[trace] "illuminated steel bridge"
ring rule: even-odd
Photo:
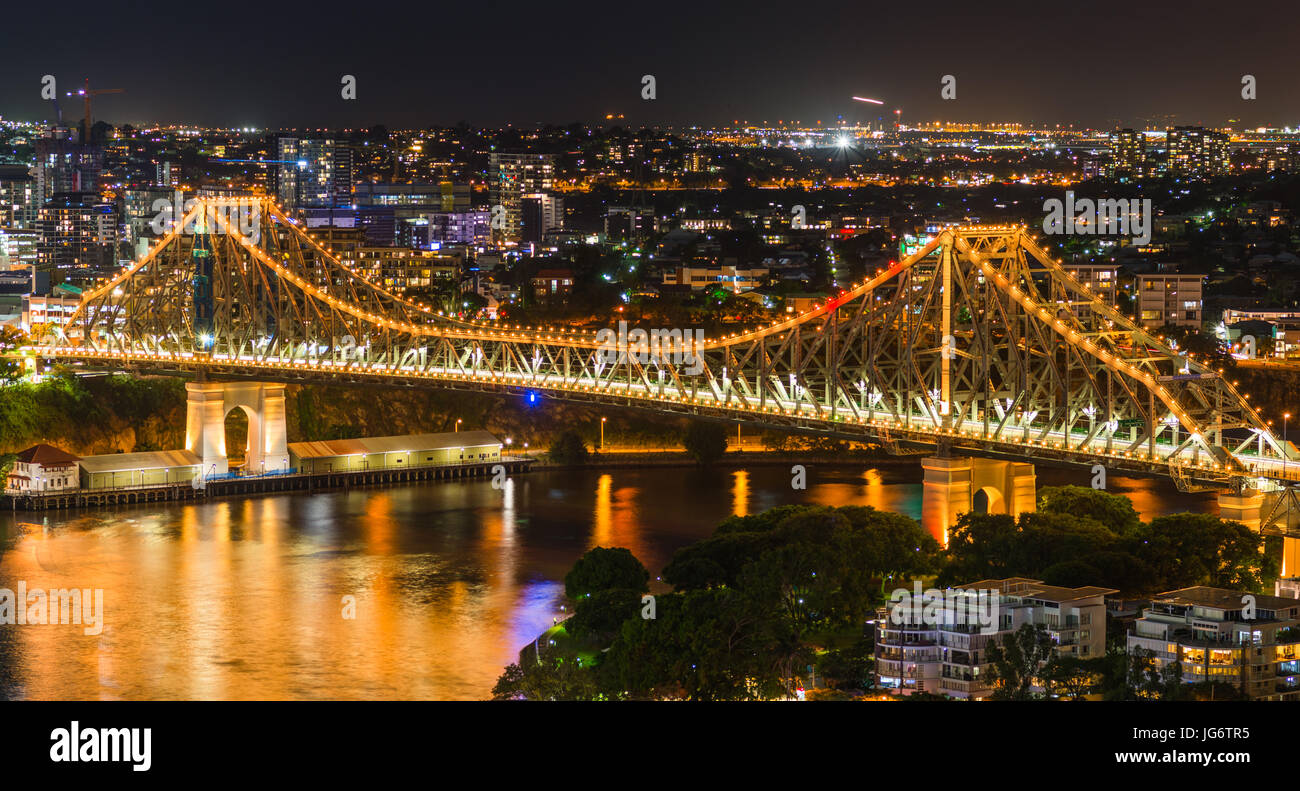
[[[1300,455],[1277,439],[1260,416],[1219,372],[1180,354],[1091,293],[1045,252],[1021,226],[949,227],[916,253],[808,312],[758,329],[687,343],[685,359],[644,344],[614,349],[607,336],[570,328],[523,328],[502,323],[459,321],[390,294],[344,264],[266,198],[202,200],[141,260],[87,293],[62,334],[42,341],[40,357],[99,368],[183,372],[213,379],[241,378],[281,382],[368,382],[526,393],[787,428],[882,444],[889,449],[936,447],[982,457],[1026,461],[1051,460],[1170,475],[1183,488],[1266,489],[1300,476]]]

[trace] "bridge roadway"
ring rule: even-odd
[[[75,359],[97,369],[130,369],[159,373],[197,373],[216,377],[292,382],[372,381],[407,386],[438,384],[461,389],[498,389],[515,392],[544,391],[558,398],[739,421],[748,425],[792,429],[841,438],[932,446],[939,444],[1012,459],[1054,461],[1165,475],[1172,474],[1169,456],[1182,446],[1164,440],[1154,443],[1155,459],[1151,459],[1149,441],[1125,439],[1097,428],[1067,437],[1064,433],[1011,422],[998,433],[995,419],[968,419],[953,425],[937,424],[931,414],[914,410],[898,419],[887,411],[862,403],[858,414],[802,401],[745,395],[712,377],[689,399],[670,392],[664,379],[656,389],[637,381],[602,380],[588,384],[576,383],[559,374],[534,374],[476,369],[467,372],[438,367],[342,362],[331,359],[270,360],[246,356],[235,359],[213,355],[128,353],[62,348],[49,357]],[[1273,488],[1276,483],[1300,480],[1300,459],[1276,460],[1243,451],[1233,454],[1243,468],[1231,470],[1203,454],[1196,459],[1188,448],[1182,448],[1176,473],[1199,486],[1228,489],[1234,478],[1249,488]],[[49,350],[31,350],[48,356]]]

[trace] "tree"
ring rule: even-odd
[[[830,687],[839,690],[870,690],[874,685],[874,670],[873,639],[864,638],[845,648],[828,650],[817,658],[818,671]]]
[[[566,465],[581,465],[587,463],[589,456],[589,451],[581,438],[575,431],[567,430],[559,435],[552,443],[548,451],[549,458],[557,464]]]
[[[683,443],[685,448],[697,462],[703,465],[708,465],[720,458],[726,452],[726,428],[721,424],[703,421],[694,421],[689,424]]]
[[[593,668],[582,664],[580,659],[555,653],[544,654],[535,661],[509,664],[492,689],[492,699],[497,700],[594,700],[602,697]]]
[[[565,630],[577,639],[598,641],[603,645],[607,645],[619,631],[624,621],[633,617],[639,617],[640,610],[643,605],[641,592],[626,588],[613,588],[595,592],[577,599],[572,616],[564,621]]]
[[[1052,640],[1044,625],[1025,623],[1015,633],[1004,635],[1001,640],[991,639],[986,649],[986,657],[989,663],[989,680],[995,689],[991,697],[1000,700],[1031,700],[1037,697],[1033,690],[1033,682],[1052,653]]]
[[[1088,487],[1068,485],[1057,487],[1044,487],[1038,491],[1038,510],[1091,518],[1120,535],[1131,533],[1140,526],[1140,518],[1129,498]]]
[[[23,362],[15,357],[5,356],[13,354],[21,347],[27,344],[27,336],[14,327],[5,326],[0,328],[0,386],[16,382],[23,374]]]
[[[1261,592],[1266,582],[1278,575],[1277,560],[1263,552],[1263,537],[1241,524],[1224,520],[1209,514],[1181,513],[1155,518],[1143,532],[1135,553],[1153,569],[1157,591],[1199,585]]]
[[[1084,695],[1095,690],[1100,682],[1102,669],[1092,660],[1070,655],[1051,657],[1044,666],[1041,674],[1045,687],[1050,694],[1062,699],[1077,700],[1082,699]]]
[[[604,591],[623,589],[639,594],[648,591],[649,572],[628,549],[595,547],[584,554],[574,565],[565,577],[565,595],[576,600]]]
[[[1128,684],[1130,694],[1138,699],[1153,700],[1171,700],[1178,694],[1181,683],[1182,668],[1179,661],[1168,662],[1162,668],[1156,665],[1154,652],[1137,646],[1129,655]]]
[[[771,618],[763,602],[735,588],[721,588],[660,595],[656,619],[628,618],[602,662],[602,687],[640,699],[671,697],[692,700],[763,700],[788,696],[795,671],[811,661],[811,652],[783,628],[783,621]]]

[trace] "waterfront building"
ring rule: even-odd
[[[80,458],[51,445],[41,443],[20,452],[6,478],[5,492],[15,494],[22,494],[76,490],[79,486],[78,464]]]
[[[931,693],[966,699],[981,699],[990,696],[995,688],[988,682],[989,664],[986,651],[992,641],[1003,641],[1025,624],[1044,625],[1052,641],[1054,655],[1093,658],[1105,655],[1106,610],[1105,597],[1119,591],[1093,586],[1074,588],[1047,585],[1038,580],[1016,577],[980,581],[958,586],[951,590],[988,591],[997,604],[996,622],[986,629],[975,623],[954,623],[950,613],[938,612],[933,624],[917,618],[914,612],[904,609],[896,616],[888,606],[877,612],[875,652],[877,687],[892,694]]]
[[[1129,628],[1126,640],[1129,654],[1140,648],[1153,652],[1155,665],[1161,669],[1174,662],[1179,663],[1183,683],[1222,682],[1239,689],[1247,698],[1259,700],[1300,700],[1300,600],[1197,585],[1159,594]]]
[[[201,475],[202,459],[195,453],[188,450],[170,450],[97,455],[80,458],[80,485],[82,489],[104,489],[161,485],[188,482]]]
[[[499,439],[487,431],[474,430],[457,432],[314,441],[289,443],[291,466],[301,473],[314,474],[333,472],[397,469],[416,467],[484,463],[500,460],[503,445]]]

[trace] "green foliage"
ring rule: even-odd
[[[751,700],[770,699],[788,694],[795,671],[809,663],[813,654],[786,629],[783,620],[769,617],[762,602],[737,589],[708,589],[659,596],[656,619],[628,619],[601,664],[605,688],[625,691],[629,697],[643,699],[678,697],[693,700]]]
[[[1202,585],[1262,592],[1278,573],[1278,565],[1275,558],[1262,552],[1264,538],[1239,523],[1226,521],[1209,514],[1181,513],[1153,519],[1135,552],[1155,571],[1163,590]]]
[[[572,616],[564,622],[565,630],[577,639],[601,641],[606,646],[617,633],[625,620],[638,616],[643,606],[641,592],[626,588],[613,588],[596,592],[577,599]]]
[[[1087,659],[1071,655],[1051,656],[1039,674],[1048,693],[1053,696],[1066,700],[1079,700],[1098,689],[1105,669],[1096,659]]]
[[[818,671],[830,687],[840,690],[871,690],[874,686],[874,641],[870,638],[865,638],[846,648],[828,650],[819,656],[817,660]]]
[[[688,453],[700,464],[707,465],[722,457],[726,450],[726,428],[722,424],[697,420],[690,423],[684,437],[683,444]]]
[[[1004,635],[1001,640],[991,639],[986,650],[986,656],[989,663],[989,682],[994,688],[991,698],[997,700],[1030,700],[1038,697],[1033,691],[1033,683],[1052,653],[1052,639],[1044,625],[1025,623],[1015,633]]]
[[[16,328],[9,326],[0,326],[0,386],[15,383],[24,373],[24,367],[21,358],[13,356],[19,348],[28,343],[26,335]]]
[[[551,445],[548,451],[549,458],[555,463],[563,465],[578,465],[585,464],[589,457],[589,451],[582,439],[575,431],[569,430],[560,434]]]
[[[627,549],[596,547],[587,552],[576,562],[565,578],[565,595],[574,600],[604,591],[623,589],[639,594],[648,591],[649,573],[637,558]]]
[[[183,444],[185,397],[183,380],[169,377],[101,376],[79,378],[66,369],[55,369],[39,384],[21,382],[0,387],[0,448],[19,450],[39,442],[50,442],[80,455],[125,450],[178,447]]]
[[[1168,700],[1176,698],[1180,692],[1182,671],[1180,662],[1171,662],[1157,668],[1154,652],[1138,647],[1128,654],[1129,662],[1127,680],[1128,690],[1130,697],[1146,700]]]
[[[1113,532],[1120,535],[1131,533],[1140,525],[1140,518],[1129,498],[1092,488],[1069,485],[1057,487],[1044,487],[1038,491],[1038,511],[1087,517],[1105,526]]]
[[[980,579],[1025,576],[1064,586],[1094,585],[1112,587],[1131,595],[1144,595],[1198,584],[1263,592],[1267,582],[1278,574],[1275,554],[1264,551],[1264,539],[1243,526],[1208,514],[1176,514],[1134,524],[1124,508],[1116,506],[1107,494],[1093,495],[1082,489],[1075,492],[1055,491],[1048,498],[1052,508],[1014,518],[1004,515],[962,514],[950,535],[945,565],[938,578],[939,585],[954,585]]]
[[[509,664],[491,692],[493,700],[593,700],[601,697],[594,669],[583,664],[578,658],[565,656],[558,652],[545,653],[535,661]]]

